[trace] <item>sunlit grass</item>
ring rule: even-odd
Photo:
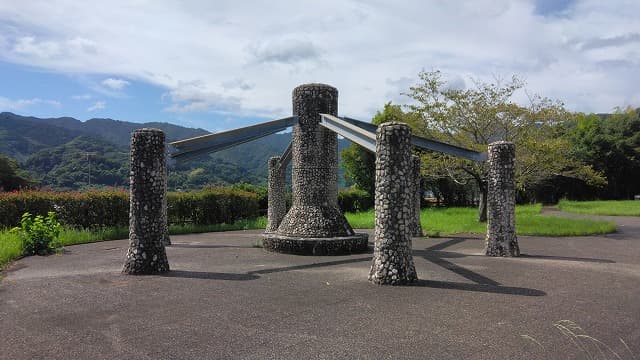
[[[0,269],[6,264],[10,261],[19,257],[22,253],[22,244],[20,239],[17,234],[6,231],[2,231],[0,234]]]
[[[129,230],[127,227],[111,227],[95,229],[75,229],[66,227],[61,230],[58,240],[62,246],[64,246],[110,240],[123,239],[128,238]],[[169,231],[170,235],[238,230],[263,229],[266,227],[267,221],[266,217],[259,217],[254,219],[240,220],[230,224],[196,225],[191,224],[170,226]],[[22,244],[17,234],[11,233],[8,229],[0,231],[0,269],[9,262],[20,257],[22,253]]]
[[[541,204],[516,206],[516,230],[519,235],[556,236],[573,236],[599,234],[615,232],[615,226],[614,222],[577,219],[571,219],[541,215]],[[425,235],[433,237],[462,233],[472,233],[481,234],[486,233],[486,223],[478,223],[477,218],[477,208],[427,208],[421,210],[421,222]],[[365,212],[345,214],[351,225],[355,228],[365,229],[374,227],[374,210]]]
[[[620,200],[598,201],[577,201],[561,200],[558,204],[558,208],[563,211],[575,213],[597,215],[626,216],[640,216],[640,201],[634,200]]]

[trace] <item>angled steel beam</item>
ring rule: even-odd
[[[414,135],[412,137],[412,145],[419,148],[443,153],[468,159],[474,161],[487,161],[487,153],[481,153],[465,148],[437,141]],[[367,131],[375,133],[377,126],[373,124],[346,117],[342,117],[342,119],[350,124],[357,126]]]
[[[290,142],[285,150],[281,156],[281,162],[280,167],[281,169],[286,168],[291,160],[292,156],[292,142]]]
[[[299,119],[295,116],[285,118],[218,133],[205,135],[170,143],[177,151],[173,152],[170,156],[175,159],[184,160],[219,151],[269,135],[282,131],[296,124]]]
[[[371,131],[355,125],[335,116],[320,113],[321,117],[320,125],[340,135],[357,144],[362,146],[369,151],[375,152],[376,144],[376,139],[375,130]]]

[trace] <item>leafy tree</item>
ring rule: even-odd
[[[418,124],[423,127],[419,134],[449,143],[483,152],[487,151],[487,145],[495,141],[502,140],[514,142],[516,146],[516,181],[519,190],[524,190],[549,177],[561,174],[582,178],[599,178],[591,168],[566,156],[569,151],[569,142],[560,136],[561,124],[571,117],[562,103],[538,96],[529,96],[529,106],[523,106],[513,102],[513,96],[520,90],[524,90],[524,83],[515,76],[506,82],[498,81],[491,83],[474,80],[474,86],[466,89],[456,89],[449,86],[438,71],[424,72],[419,73],[419,84],[410,88],[407,94],[415,102],[408,107],[419,119]],[[469,180],[474,181],[480,192],[478,221],[486,221],[487,162],[474,162],[438,153],[423,153],[422,159],[433,178],[448,177],[460,184]]]
[[[348,181],[355,183],[357,189],[366,191],[372,198],[375,190],[375,155],[364,148],[352,142],[349,147],[345,148],[341,153],[342,162],[341,166],[345,169],[345,176]],[[384,105],[383,110],[376,113],[371,122],[376,125],[392,121],[408,123],[415,130],[420,129],[419,122],[420,118],[412,113],[407,113],[403,111],[400,105],[395,105],[389,102]]]
[[[20,169],[16,161],[4,155],[0,155],[0,191],[11,191],[32,186],[34,183],[25,172]]]
[[[640,176],[640,109],[634,110],[629,108],[625,110],[619,109],[612,115],[601,116],[593,114],[588,115],[582,114],[577,114],[574,120],[570,125],[567,137],[572,145],[571,155],[577,159],[589,164],[597,171],[602,173],[606,178],[606,186],[601,189],[599,197],[611,199],[629,199],[640,192],[640,184],[637,180]]]

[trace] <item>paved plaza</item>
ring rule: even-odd
[[[443,238],[414,238],[413,255],[419,281],[416,286],[378,286],[367,281],[372,253],[348,256],[320,257],[278,254],[253,246],[261,238],[262,230],[175,236],[166,251],[172,272],[165,275],[130,276],[121,274],[128,243],[127,239],[66,247],[63,255],[24,258],[10,265],[0,283],[1,359],[76,359],[80,358],[199,359],[219,358],[258,359],[358,358],[401,359],[579,359],[587,357],[555,324],[566,319],[582,327],[585,333],[609,346],[624,360],[640,356],[640,218],[616,217],[619,233],[602,236],[574,237],[519,237],[522,258],[494,258],[482,256],[483,237],[479,235],[459,235]]]

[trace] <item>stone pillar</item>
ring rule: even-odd
[[[423,233],[420,219],[421,205],[421,199],[422,195],[421,188],[421,182],[420,167],[421,161],[419,156],[412,155],[411,159],[412,159],[411,194],[413,194],[412,221],[410,225],[410,230],[411,236],[416,237],[420,237],[424,236]]]
[[[278,155],[277,157],[271,157],[268,162],[268,209],[267,213],[268,219],[266,231],[268,233],[275,232],[278,228],[282,220],[286,213],[285,186],[285,169],[282,165],[281,159]]]
[[[165,135],[161,130],[145,128],[134,131],[131,141],[130,202],[130,210],[129,245],[123,270],[127,274],[146,274],[163,273],[169,271],[169,266],[163,243],[165,238],[166,224],[165,208],[166,202],[166,168]]]
[[[499,141],[488,145],[488,163],[489,167],[488,176],[487,215],[487,230],[485,252],[486,256],[519,256],[520,253],[516,235],[515,220],[515,146],[512,142]]]
[[[263,244],[265,249],[279,252],[312,255],[335,255],[367,251],[367,235],[355,233],[338,207],[337,196],[337,164],[338,160],[337,141],[337,134],[319,125],[321,113],[337,115],[338,109],[338,91],[333,87],[323,84],[305,84],[295,88],[292,95],[293,115],[298,116],[298,124],[293,127],[292,136],[292,206],[283,219],[275,233],[264,234]]]
[[[414,195],[410,192],[412,180],[411,139],[411,130],[407,124],[395,122],[380,124],[376,133],[376,166],[375,189],[375,241],[373,259],[369,276],[369,280],[377,284],[401,285],[414,282],[418,279],[412,257],[410,225],[413,220]]]

